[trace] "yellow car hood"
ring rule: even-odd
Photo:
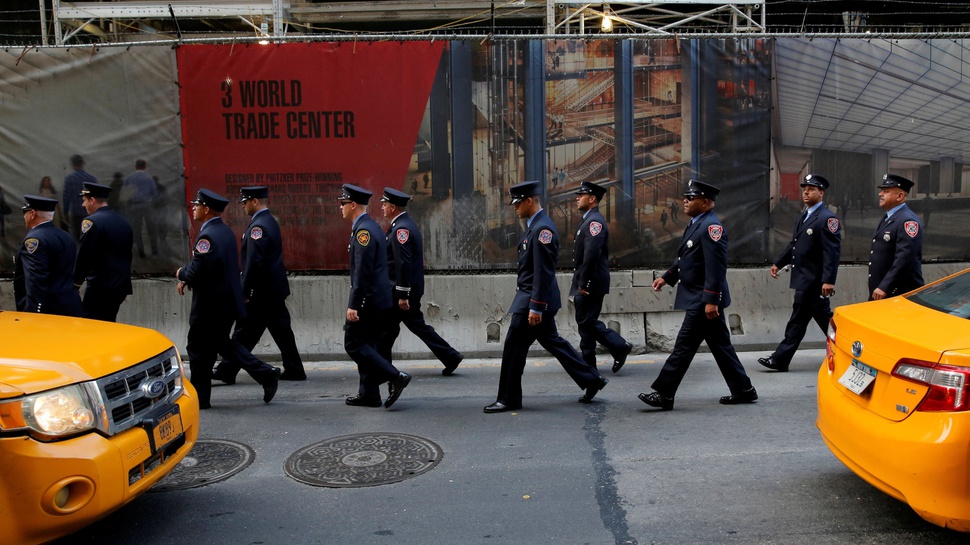
[[[41,314],[0,311],[0,399],[35,393],[75,383],[99,378],[157,355],[171,347],[172,343],[163,335],[150,329],[107,322]]]

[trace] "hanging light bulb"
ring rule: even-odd
[[[601,25],[601,31],[605,33],[612,32],[613,28],[613,23],[612,19],[609,14],[610,10],[608,5],[603,5],[603,13]]]

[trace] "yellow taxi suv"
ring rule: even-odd
[[[970,319],[970,268],[901,296],[836,308],[828,332],[826,360],[818,372],[817,425],[826,444],[839,460],[874,487],[907,504],[928,522],[963,532],[970,531]]]
[[[0,311],[0,514],[1,542],[22,544],[43,543],[71,533],[99,519],[138,497],[175,468],[196,442],[199,422],[198,400],[183,371],[181,360],[171,341],[153,330],[112,323],[40,314]]]

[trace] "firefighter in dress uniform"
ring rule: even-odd
[[[387,331],[379,346],[380,353],[390,362],[392,358],[392,347],[399,334],[402,323],[421,340],[444,365],[443,376],[451,376],[462,360],[463,355],[442,338],[424,319],[421,309],[421,300],[424,293],[424,280],[423,241],[421,231],[405,209],[412,195],[386,187],[381,199],[383,216],[392,222],[386,232],[388,270],[392,293],[392,308],[387,326]]]
[[[80,297],[73,284],[73,275],[77,249],[72,237],[52,223],[57,200],[34,195],[25,195],[23,209],[25,226],[28,230],[15,258],[14,289],[16,309],[23,312],[33,312],[78,317],[84,316]]]
[[[596,395],[609,381],[582,359],[576,349],[560,336],[556,328],[555,315],[561,307],[561,296],[555,273],[558,256],[558,236],[554,225],[540,204],[539,197],[541,190],[539,181],[529,181],[510,187],[511,205],[515,206],[517,215],[526,221],[526,230],[518,246],[517,289],[509,311],[511,318],[503,349],[499,387],[496,402],[483,408],[485,413],[496,413],[520,409],[522,405],[522,376],[526,363],[529,348],[536,341],[556,358],[577,385],[586,391],[579,399],[579,403],[590,403]]]
[[[88,215],[82,220],[80,229],[81,233],[74,272],[74,286],[78,289],[86,282],[86,286],[82,302],[86,318],[115,322],[121,305],[129,294],[133,294],[131,277],[133,229],[126,219],[111,208],[107,203],[112,187],[84,181],[81,193],[82,205]]]
[[[585,362],[596,368],[596,343],[604,345],[613,357],[612,373],[617,373],[624,364],[633,347],[616,332],[606,327],[599,319],[605,295],[610,291],[608,227],[598,207],[607,189],[593,182],[583,181],[577,192],[577,208],[583,215],[583,222],[576,234],[574,253],[574,273],[570,290],[575,306],[575,316],[580,336],[580,350]]]
[[[191,374],[190,380],[198,392],[200,409],[211,408],[211,380],[213,368],[218,355],[246,370],[263,388],[263,401],[268,404],[278,391],[279,370],[260,360],[231,337],[233,323],[245,317],[245,308],[242,297],[236,239],[230,227],[223,222],[221,215],[230,201],[207,189],[200,189],[193,203],[193,219],[202,223],[194,247],[191,261],[176,271],[178,293],[183,296],[186,286],[192,291],[192,298],[187,345]]]
[[[291,317],[284,300],[291,294],[283,261],[283,249],[280,226],[268,208],[269,190],[268,186],[241,187],[241,202],[247,215],[252,218],[243,235],[240,254],[242,291],[246,310],[245,318],[237,321],[233,337],[250,352],[258,343],[264,332],[268,329],[281,354],[283,370],[279,380],[288,381],[305,381],[306,376],[291,324]],[[239,369],[223,360],[215,371],[213,377],[228,384],[234,384]]]
[[[868,284],[869,300],[877,300],[902,294],[924,285],[921,267],[922,241],[922,226],[918,218],[905,202],[915,183],[899,175],[885,174],[879,189],[879,205],[885,212],[873,235],[868,272]]]
[[[367,214],[367,204],[372,196],[372,192],[351,184],[344,184],[339,198],[342,217],[352,222],[352,233],[349,247],[351,287],[345,322],[345,348],[348,354],[357,365],[360,378],[358,394],[345,399],[345,403],[352,406],[381,407],[380,385],[387,382],[389,386],[389,394],[383,404],[385,408],[391,407],[411,380],[411,376],[395,368],[377,349],[385,334],[392,303],[390,285],[388,279],[386,242],[384,234],[378,223]]]
[[[842,228],[838,217],[826,207],[823,201],[825,191],[830,187],[829,181],[820,175],[808,174],[800,185],[806,209],[796,222],[791,239],[783,253],[775,260],[768,273],[777,280],[780,268],[791,265],[790,289],[795,290],[792,314],[787,324],[783,340],[769,357],[757,359],[762,366],[781,372],[787,372],[792,359],[806,333],[809,324],[813,319],[825,335],[832,312],[829,299],[834,293],[840,258]]]
[[[759,397],[739,360],[731,341],[723,311],[731,304],[726,276],[727,268],[727,237],[724,229],[713,209],[720,188],[695,180],[690,180],[684,195],[684,208],[686,215],[692,218],[685,230],[674,265],[652,283],[653,291],[659,291],[666,285],[678,284],[674,308],[686,312],[672,352],[652,385],[653,392],[639,394],[639,399],[648,405],[666,410],[672,410],[676,392],[701,343],[706,342],[732,394],[720,398],[719,403],[730,405],[755,402]]]

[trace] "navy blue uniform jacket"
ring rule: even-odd
[[[695,221],[686,228],[678,252],[678,257],[671,268],[661,276],[668,285],[678,284],[674,309],[682,310],[703,308],[706,304],[713,304],[723,309],[730,305],[730,297],[726,280],[727,262],[727,240],[726,233],[715,212],[711,210],[696,217]]]
[[[386,240],[385,235],[379,224],[368,215],[363,213],[357,220],[353,230],[349,248],[350,254],[350,265],[351,287],[348,308],[359,311],[371,308],[386,310],[392,306],[390,284],[388,278]]]
[[[784,251],[773,264],[780,268],[791,264],[790,288],[803,291],[821,292],[821,284],[836,284],[841,248],[841,222],[824,204],[817,209],[803,223],[801,215],[796,221],[791,240]]]
[[[890,219],[881,221],[873,235],[869,267],[868,287],[870,296],[877,286],[889,296],[902,294],[924,285],[921,268],[922,238],[922,226],[917,217],[905,203]]]
[[[192,298],[190,324],[202,320],[211,320],[224,321],[227,316],[235,320],[245,317],[245,308],[243,303],[235,235],[219,216],[206,222],[198,234],[193,252],[192,260],[179,271],[178,278],[192,288]]]
[[[558,256],[558,235],[553,223],[544,210],[540,210],[534,217],[530,226],[522,237],[518,247],[517,280],[517,290],[508,313],[527,313],[531,310],[540,313],[556,313],[561,307],[561,297],[555,273]]]
[[[44,222],[29,230],[19,249],[15,262],[14,285],[16,307],[18,311],[81,317],[83,312],[79,295],[73,284],[73,276],[76,253],[76,246],[71,236],[50,222]]]
[[[74,273],[74,285],[79,286],[87,280],[85,297],[107,297],[111,300],[120,300],[132,293],[131,270],[133,235],[132,227],[124,218],[109,207],[100,207],[82,221],[80,241]]]
[[[387,252],[389,280],[394,290],[394,299],[403,299],[420,300],[424,293],[423,252],[423,243],[421,234],[416,224],[407,213],[403,213],[393,220],[387,234],[387,240],[388,248]]]
[[[604,218],[597,207],[593,207],[587,214],[576,235],[574,251],[574,263],[575,269],[570,290],[570,295],[577,295],[580,288],[593,295],[600,295],[609,293],[610,284],[608,238],[608,232]]]
[[[290,293],[283,261],[283,252],[280,228],[277,221],[266,208],[254,214],[242,237],[241,252],[242,274],[242,288],[245,299],[261,299],[284,300]]]

